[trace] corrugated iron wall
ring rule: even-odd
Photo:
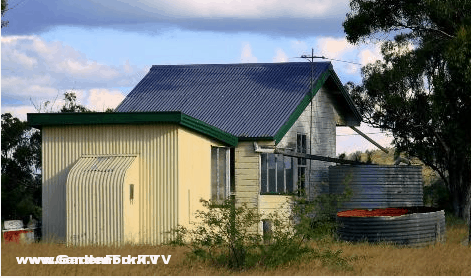
[[[142,243],[160,244],[169,235],[165,234],[178,223],[178,200],[177,196],[178,174],[177,160],[178,154],[177,138],[178,126],[174,125],[92,125],[88,126],[77,126],[43,127],[43,153],[42,151],[43,171],[43,235],[47,238],[66,239],[66,182],[69,171],[82,155],[117,154],[139,154],[140,204],[140,238]]]
[[[345,210],[357,208],[367,209],[397,207],[423,206],[422,170],[420,166],[394,166],[372,165],[341,165],[329,167],[329,175],[330,193],[341,194],[344,190],[347,183],[353,194],[349,201],[345,202],[341,205],[340,210]]]

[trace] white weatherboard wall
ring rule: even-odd
[[[236,202],[238,205],[247,204],[247,208],[257,208],[259,204],[260,188],[260,154],[255,152],[253,141],[240,141],[235,149],[235,188]],[[272,142],[257,142],[263,146],[272,145]]]
[[[323,86],[319,90],[310,103],[305,109],[293,125],[277,145],[277,148],[290,148],[296,151],[296,137],[298,133],[306,134],[308,143],[307,153],[324,156],[335,157],[336,153],[336,126],[338,115],[335,110],[331,100],[329,96],[329,92],[327,88]],[[328,193],[328,168],[333,163],[311,160],[307,169],[310,173],[306,182],[308,195],[311,200],[319,193]],[[312,115],[312,125],[310,129],[311,121]]]

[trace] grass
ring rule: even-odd
[[[366,275],[370,276],[383,275],[471,275],[471,247],[463,246],[462,242],[467,236],[467,226],[461,222],[450,219],[447,229],[447,239],[445,244],[440,243],[420,248],[413,248],[384,244],[352,243],[336,241],[329,238],[320,241],[312,242],[313,246],[323,251],[320,255],[290,263],[274,268],[267,268],[257,267],[241,272],[232,272],[226,269],[213,267],[198,261],[189,261],[185,254],[189,248],[183,247],[135,245],[120,247],[67,247],[61,244],[43,243],[28,244],[2,243],[1,249],[1,275],[31,275],[38,276],[55,275],[157,275],[315,275]],[[156,265],[122,265],[18,265],[15,257],[30,256],[40,256],[55,257],[59,255],[67,255],[71,257],[82,257],[86,255],[92,255],[96,257],[103,257],[107,255],[135,256],[142,255],[171,255],[170,262],[166,266],[160,259]],[[347,262],[349,266],[339,262],[336,256],[340,256],[343,262]]]

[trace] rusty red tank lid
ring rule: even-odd
[[[342,217],[365,217],[386,216],[400,216],[408,213],[408,210],[404,208],[381,208],[379,209],[356,209],[345,211],[339,212],[338,211],[337,216]]]

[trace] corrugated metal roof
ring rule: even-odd
[[[309,91],[311,72],[311,64],[304,62],[296,63],[237,64],[207,65],[175,65],[153,66],[149,72],[128,95],[116,109],[116,112],[142,112],[179,111],[213,126],[239,137],[273,137],[280,128],[288,119]],[[312,63],[312,69],[313,85],[327,71],[333,67],[329,62]]]

